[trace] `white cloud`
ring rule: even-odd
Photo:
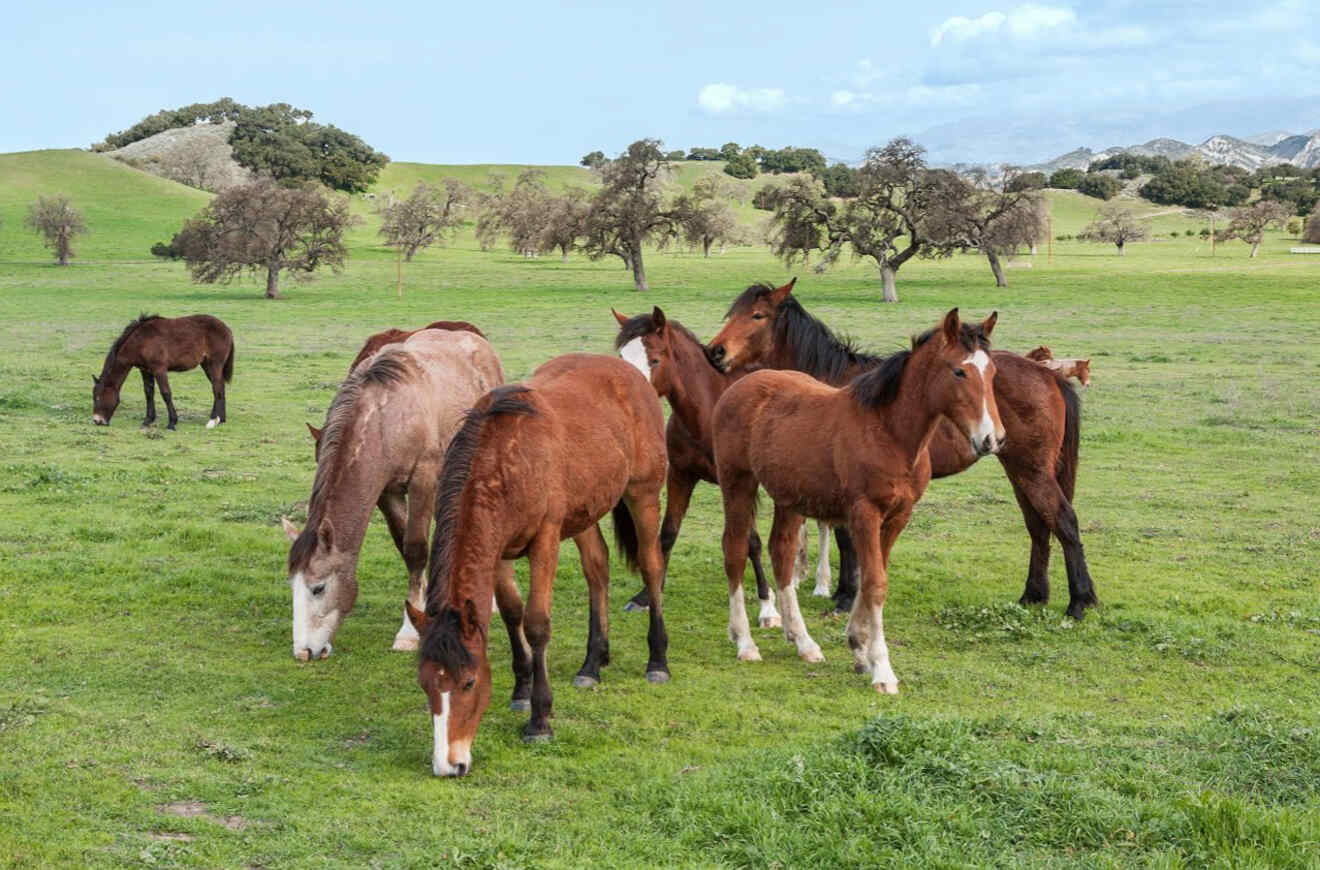
[[[851,91],[845,90],[838,90],[833,93],[830,98],[831,105],[838,107],[848,106],[857,100],[857,95]]]
[[[930,44],[935,48],[947,40],[952,43],[962,43],[985,36],[997,35],[1002,32],[1015,38],[1025,40],[1033,39],[1045,32],[1076,23],[1078,17],[1071,9],[1033,4],[1023,4],[1008,12],[990,11],[976,18],[954,16],[947,19],[931,31]]]
[[[722,83],[712,83],[703,87],[698,96],[698,103],[702,109],[711,114],[720,114],[737,110],[746,110],[765,113],[773,112],[783,108],[786,102],[785,93],[782,89],[774,88],[744,89],[732,84]]]

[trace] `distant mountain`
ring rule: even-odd
[[[1304,168],[1320,167],[1320,130],[1302,134],[1294,134],[1283,131],[1271,131],[1244,139],[1222,134],[1213,136],[1196,146],[1169,138],[1158,138],[1139,145],[1109,148],[1096,153],[1087,148],[1080,148],[1026,169],[1051,172],[1064,168],[1084,169],[1091,163],[1122,153],[1144,156],[1164,156],[1176,160],[1197,155],[1214,164],[1229,164],[1253,171],[1263,166],[1284,163]]]

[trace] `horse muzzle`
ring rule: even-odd
[[[95,425],[102,426],[108,426],[110,422],[106,418],[99,414],[94,414],[92,420]]]
[[[975,437],[970,439],[973,451],[978,458],[999,453],[1005,442],[1004,438],[991,434],[979,439]]]

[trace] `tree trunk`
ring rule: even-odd
[[[632,258],[632,269],[635,288],[636,292],[645,292],[649,290],[643,264],[642,252],[638,249]]]
[[[997,287],[1006,287],[1007,283],[1004,274],[1000,261],[996,253],[987,249],[985,252],[994,276]]]
[[[1037,243],[1033,241],[1030,243],[1029,254],[1033,256],[1037,255]]]
[[[1116,243],[1117,253],[1120,257],[1124,255],[1124,242],[1120,241]]]
[[[887,303],[895,303],[899,302],[896,290],[896,271],[887,265],[882,265],[880,268],[883,284],[883,301]]]
[[[704,257],[709,259],[710,255],[710,250],[714,239],[704,239],[703,242]]]
[[[279,266],[268,266],[268,272],[266,285],[265,298],[272,299],[279,298],[278,286]]]
[[[561,245],[561,263],[566,263],[568,259],[568,254],[569,250],[568,245]]]
[[[402,298],[402,274],[403,252],[402,246],[400,246],[398,250],[397,265],[397,277],[396,292],[397,298]]]
[[[1257,255],[1262,241],[1256,240],[1258,241],[1253,242],[1250,254],[1250,258],[1255,258]]]

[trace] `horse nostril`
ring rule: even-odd
[[[466,763],[460,762],[454,765],[456,776],[465,776],[469,769],[469,765]]]
[[[711,349],[711,357],[716,361],[721,361],[725,354],[725,349],[722,344]]]

